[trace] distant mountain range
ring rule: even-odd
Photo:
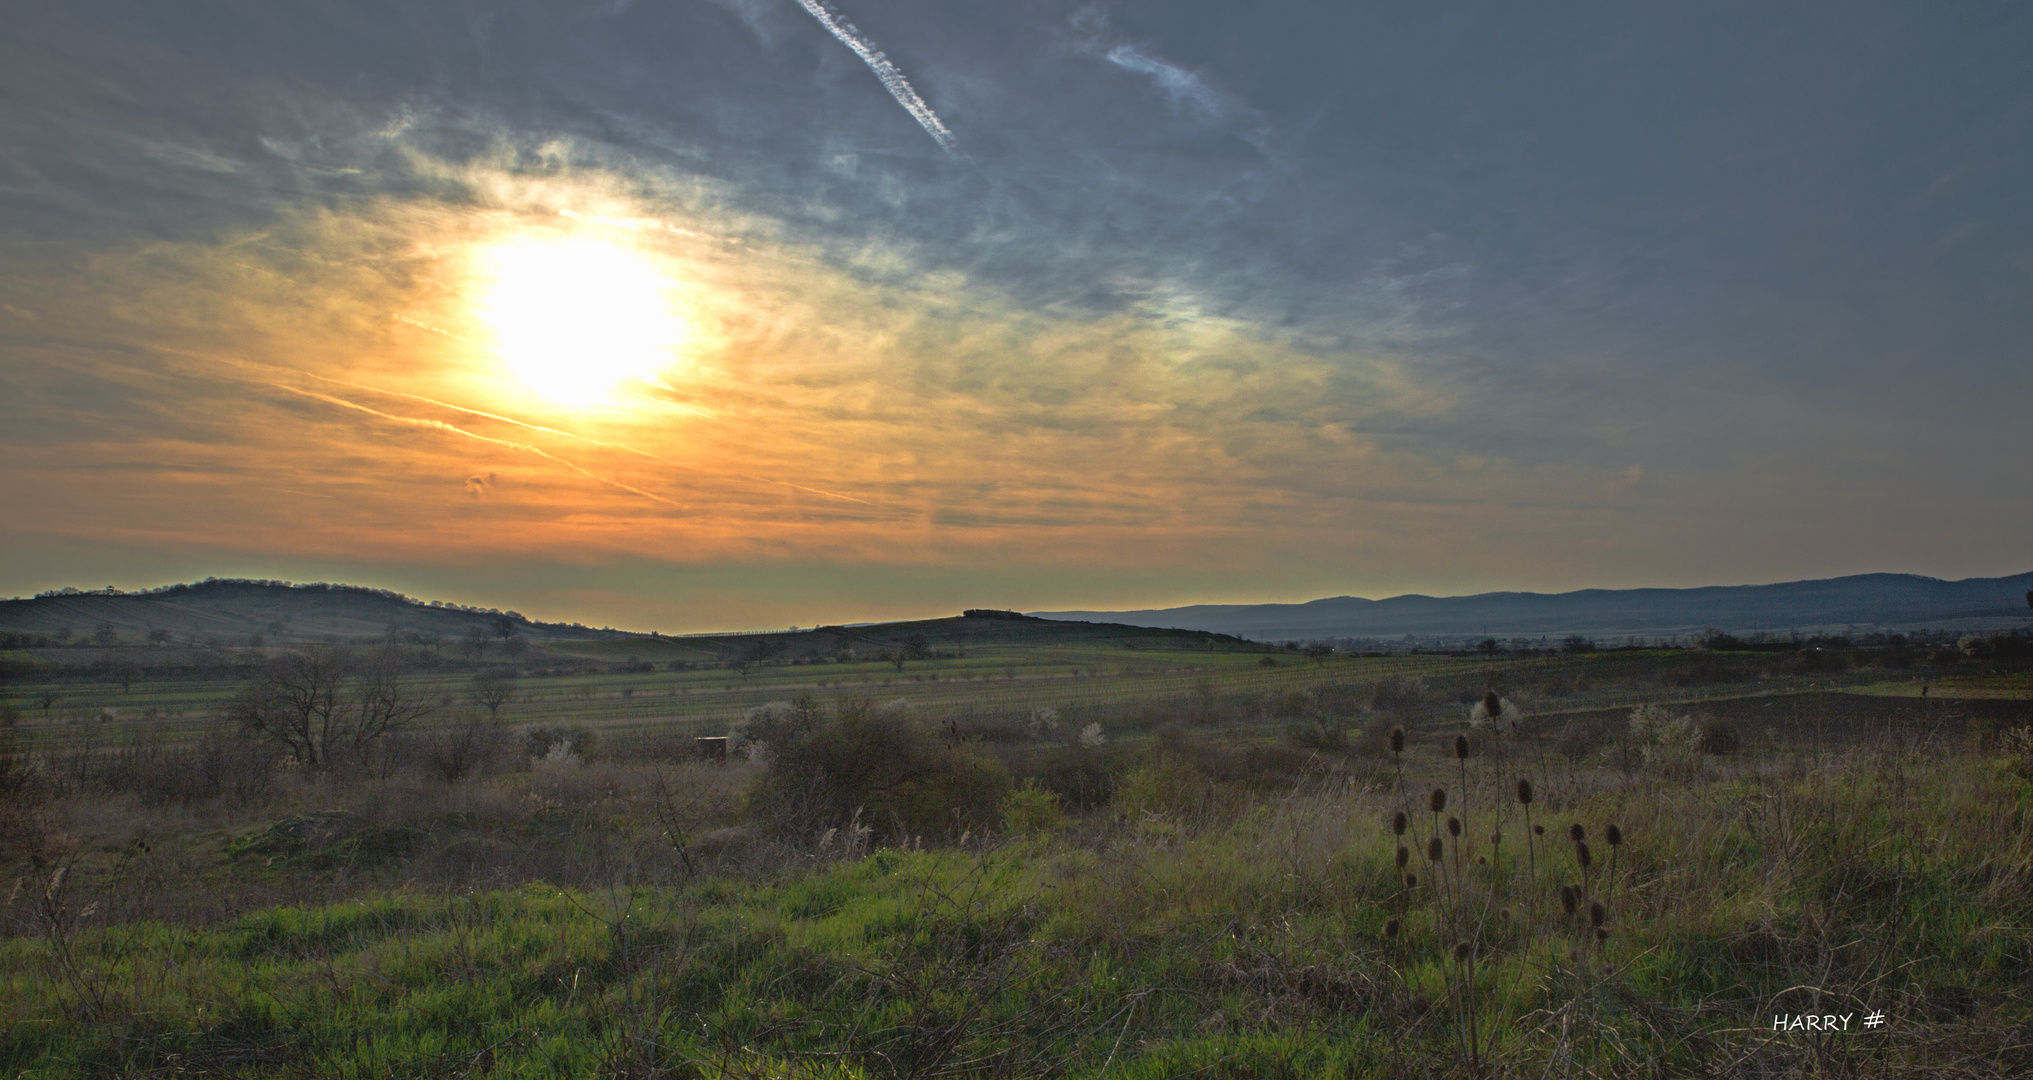
[[[1907,574],[1871,574],[1766,585],[1669,589],[1585,590],[1553,594],[1506,592],[1454,597],[1407,595],[1380,600],[1344,596],[1293,604],[1198,605],[1157,610],[1033,612],[1041,618],[1213,631],[1263,641],[1371,638],[1445,639],[1584,636],[1596,639],[1631,637],[1657,638],[1695,635],[1711,628],[1733,633],[1858,632],[1928,629],[1994,629],[2033,626],[2027,595],[2033,588],[2033,572],[2009,577],[1949,581]]]

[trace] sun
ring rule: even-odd
[[[483,281],[477,313],[492,331],[494,350],[502,365],[531,391],[556,404],[581,407],[607,400],[628,381],[649,379],[672,363],[690,328],[672,309],[673,284],[641,252],[594,237],[518,239],[483,248],[478,265]]]

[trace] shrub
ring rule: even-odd
[[[1301,748],[1327,753],[1343,753],[1349,748],[1345,725],[1317,720],[1288,724],[1286,735],[1293,744]]]
[[[447,783],[455,782],[476,771],[491,767],[499,757],[505,741],[501,728],[488,713],[471,709],[457,715],[426,733],[422,740],[422,756],[430,772]],[[573,746],[572,738],[568,735],[551,743]],[[551,747],[546,746],[543,754],[549,754]]]
[[[17,733],[20,711],[12,706],[0,707],[0,795],[14,794],[28,786],[34,774],[33,759],[22,749]]]
[[[1202,810],[1213,801],[1213,784],[1188,762],[1175,754],[1160,754],[1156,759],[1132,771],[1118,783],[1111,805],[1121,814],[1133,819],[1148,815],[1177,816]]]
[[[597,737],[592,730],[582,725],[540,725],[525,729],[523,734],[525,755],[532,759],[547,759],[568,756],[584,759],[589,758],[597,747]]]
[[[1060,805],[1060,796],[1048,789],[1040,787],[1034,779],[1026,779],[1021,786],[1011,790],[1001,800],[998,810],[1003,826],[1010,834],[1020,836],[1038,836],[1050,834],[1065,826],[1068,820]]]
[[[750,793],[750,811],[763,828],[785,835],[802,835],[851,820],[858,812],[875,828],[896,837],[957,835],[966,830],[992,827],[998,823],[998,807],[1012,785],[1003,766],[966,746],[942,737],[900,701],[878,708],[863,700],[840,703],[831,717],[815,718],[804,731],[786,727],[771,746],[767,767]]]
[[[1697,756],[1702,747],[1703,732],[1693,717],[1684,714],[1676,715],[1661,705],[1642,705],[1633,709],[1628,722],[1628,737],[1623,748],[1626,752],[1625,766],[1629,768],[1628,753],[1635,750],[1646,768],[1675,779],[1691,779],[1700,771]]]
[[[1026,769],[1027,779],[1034,779],[1038,785],[1058,796],[1063,805],[1081,809],[1089,809],[1107,804],[1113,797],[1120,778],[1128,768],[1129,758],[1120,747],[1108,744],[1098,747],[1085,746],[1076,740],[1069,744],[1052,748],[1030,759]]]
[[[1199,776],[1214,782],[1261,790],[1273,790],[1287,788],[1294,779],[1318,768],[1320,764],[1315,755],[1288,745],[1231,742],[1194,738],[1175,725],[1158,730],[1159,753],[1184,762]]]
[[[1595,728],[1577,720],[1567,720],[1567,724],[1559,729],[1559,738],[1553,742],[1553,749],[1568,761],[1579,763],[1594,754],[1602,742],[1602,738]],[[1609,765],[1618,765],[1615,760]]]
[[[1702,753],[1713,755],[1727,754],[1738,751],[1742,746],[1741,734],[1735,724],[1725,719],[1706,717],[1699,722],[1698,746]]]
[[[1425,710],[1426,687],[1422,681],[1414,677],[1401,675],[1388,678],[1379,682],[1372,693],[1371,706],[1377,712],[1395,719],[1415,718]]]

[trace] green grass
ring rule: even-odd
[[[787,866],[758,878],[715,876],[653,885],[618,872],[608,888],[387,894],[352,903],[271,909],[200,929],[150,923],[71,929],[0,943],[0,1065],[9,1075],[698,1076],[1362,1076],[1465,1071],[1461,1029],[1473,999],[1479,1055],[1498,1076],[1561,1066],[1595,1076],[1751,1071],[2020,1076],[2033,1065],[2022,1031],[2033,952],[2026,782],[1982,759],[1857,753],[1816,770],[1778,762],[1688,784],[1543,775],[1536,880],[1524,872],[1521,825],[1502,776],[1480,762],[1452,803],[1477,829],[1506,828],[1510,840],[1490,867],[1463,871],[1469,896],[1513,911],[1478,932],[1447,928],[1449,907],[1426,885],[1407,894],[1390,862],[1389,791],[1358,784],[1241,801],[1213,818],[1145,818],[987,850],[878,850],[861,858]],[[1586,946],[1551,898],[1577,871],[1557,834],[1579,820],[1597,836],[1612,819],[1628,834],[1613,880],[1599,862],[1593,887],[1611,909],[1609,943]],[[1773,1037],[1770,1014],[1871,1009],[1890,1013],[1889,1029],[1830,1041]],[[1472,995],[1449,950],[1467,932],[1480,957]],[[1407,931],[1386,940],[1383,922],[1396,916]]]

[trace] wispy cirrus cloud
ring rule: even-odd
[[[1099,58],[1119,69],[1148,78],[1175,112],[1207,126],[1232,130],[1261,149],[1269,134],[1265,116],[1238,96],[1222,88],[1198,72],[1160,56],[1149,44],[1128,40],[1113,29],[1107,9],[1097,4],[1078,9],[1068,20],[1075,50]]]

